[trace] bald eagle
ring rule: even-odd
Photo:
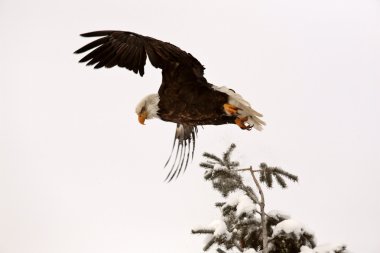
[[[136,108],[136,112],[138,116],[138,121],[142,124],[148,119],[158,118],[164,121],[173,122],[177,124],[172,151],[165,167],[172,161],[171,169],[166,178],[169,181],[178,176],[181,172],[186,170],[189,161],[189,157],[193,158],[198,125],[211,125],[234,124],[245,130],[255,129],[260,131],[265,122],[261,120],[262,114],[252,109],[249,103],[231,89],[224,87],[218,87],[208,82],[204,76],[204,66],[190,54],[171,44],[147,36],[143,36],[132,32],[106,30],[80,34],[84,37],[100,37],[74,52],[78,54],[90,51],[79,62],[87,62],[87,65],[95,65],[95,69],[104,67],[109,68],[117,66],[130,70],[143,77],[147,56],[153,66],[162,70],[162,83],[157,93],[149,95],[143,98]],[[176,154],[173,161],[172,157],[174,153]]]

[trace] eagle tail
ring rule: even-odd
[[[260,118],[264,116],[263,115],[252,108],[248,101],[247,101],[239,94],[228,88],[224,86],[220,87],[216,86],[213,86],[215,90],[217,90],[224,93],[228,95],[229,99],[228,98],[228,103],[238,108],[237,112],[240,118],[248,117],[246,118],[248,118],[246,122],[247,122],[249,126],[254,128],[259,131],[261,131],[266,123]]]
[[[252,108],[251,107],[240,104],[240,108],[238,104],[237,107],[239,108],[238,113],[241,117],[248,117],[248,119],[246,122],[251,126],[257,130],[260,131],[262,130],[264,125],[266,124],[261,118],[263,115],[259,113]]]

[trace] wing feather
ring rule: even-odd
[[[131,46],[127,44],[125,44],[125,48],[121,53],[121,60],[120,62],[121,66],[126,68],[129,69],[131,58],[130,56],[132,52]]]
[[[90,54],[85,55],[82,59],[79,60],[80,63],[83,63],[88,61],[91,60],[105,49],[107,48],[107,45],[103,45],[105,44],[102,45],[89,53]]]
[[[109,68],[116,66],[119,60],[121,55],[116,53],[118,52],[118,51],[121,46],[121,43],[119,42],[115,42],[115,46],[113,52],[112,57],[109,58],[104,66],[104,67]]]
[[[104,43],[108,42],[108,38],[104,37],[100,38],[82,47],[75,52],[76,53],[82,53],[87,51],[104,44]]]
[[[105,51],[103,56],[102,58],[98,57],[100,58],[98,63],[96,64],[94,68],[97,69],[101,68],[105,66],[116,56],[115,54],[115,50],[113,49],[109,50],[107,50],[107,54]]]
[[[120,56],[121,55],[116,54],[116,53],[115,51],[113,56],[105,65],[106,68],[111,68],[117,65],[118,60],[119,62]]]
[[[81,34],[84,37],[101,37],[85,45],[76,51],[77,54],[91,51],[80,60],[80,62],[88,62],[87,65],[92,65],[96,64],[95,68],[109,67],[119,66],[133,71],[143,76],[147,56],[154,67],[164,69],[170,66],[176,66],[172,63],[177,63],[185,65],[192,69],[199,74],[203,76],[204,68],[200,62],[190,54],[184,51],[172,44],[149,37],[130,32],[106,30],[102,31],[98,31]]]
[[[93,65],[99,62],[107,56],[113,49],[114,48],[108,47],[105,45],[102,46],[94,50],[95,52],[93,57],[92,58],[86,65]]]
[[[106,36],[115,31],[111,30],[101,30],[103,31],[99,31],[89,32],[81,34],[82,37],[93,37]]]

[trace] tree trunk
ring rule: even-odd
[[[252,167],[251,166],[250,170],[252,177],[259,191],[260,195],[260,200],[259,202],[261,214],[261,221],[262,231],[263,249],[263,253],[268,253],[268,244],[267,225],[267,218],[265,214],[265,201],[263,192],[261,187],[257,179],[254,174]]]

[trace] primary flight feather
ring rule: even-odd
[[[131,32],[106,30],[80,34],[84,37],[101,37],[78,49],[75,53],[82,53],[92,50],[78,62],[84,62],[97,68],[118,66],[130,70],[143,76],[147,57],[154,67],[162,69],[162,83],[157,93],[146,96],[136,107],[139,122],[143,125],[146,119],[158,118],[165,121],[173,122],[177,124],[172,152],[165,166],[173,159],[171,167],[166,180],[170,181],[187,168],[190,158],[194,156],[195,141],[198,125],[208,125],[237,124],[241,129],[248,130],[252,128],[261,130],[265,122],[261,120],[262,115],[251,108],[250,104],[239,95],[229,88],[216,86],[207,82],[204,76],[204,66],[190,54],[169,43]],[[172,156],[175,152],[174,158]]]

